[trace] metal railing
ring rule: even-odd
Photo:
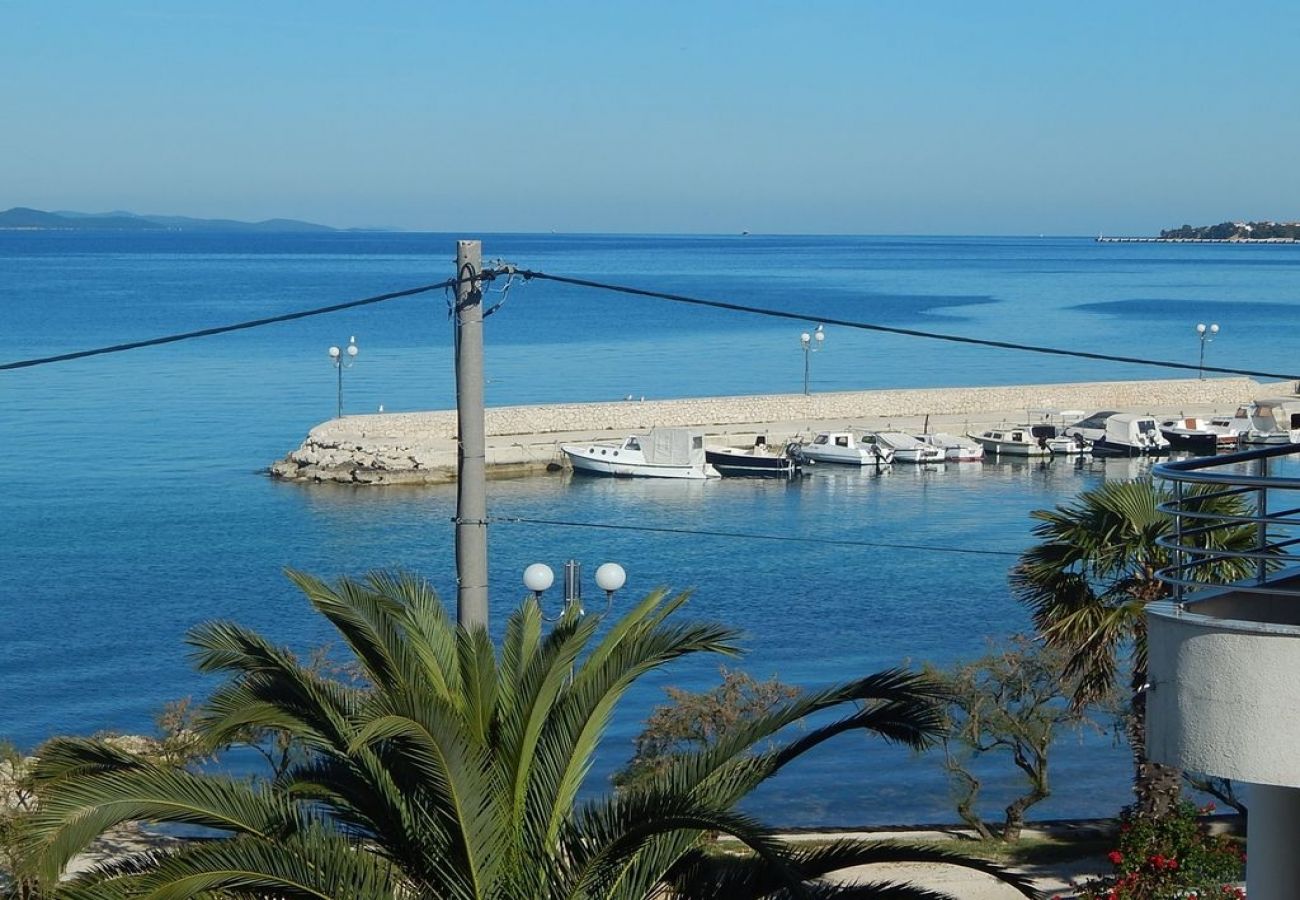
[[[1290,582],[1300,570],[1300,478],[1272,474],[1292,457],[1300,464],[1300,444],[1286,444],[1224,455],[1165,462],[1154,467],[1153,477],[1171,485],[1174,498],[1159,505],[1160,510],[1174,518],[1173,532],[1157,540],[1158,545],[1169,551],[1171,564],[1156,575],[1173,588],[1175,601],[1181,603],[1190,593],[1213,587],[1227,587],[1244,594],[1300,596],[1300,580]],[[1238,498],[1230,510],[1223,509],[1224,504],[1211,502],[1221,498]]]

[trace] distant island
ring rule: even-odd
[[[1224,222],[1216,225],[1204,226],[1184,225],[1178,228],[1162,230],[1158,237],[1107,237],[1099,235],[1096,240],[1100,242],[1113,243],[1178,242],[1240,243],[1300,243],[1300,222],[1285,222],[1260,221],[1256,222]]]
[[[1206,240],[1300,240],[1300,222],[1268,222],[1226,222],[1209,226],[1196,226],[1184,225],[1178,228],[1161,231],[1160,237],[1167,239]]]
[[[68,211],[50,212],[15,206],[0,213],[0,230],[151,231],[163,231],[293,233],[334,232],[340,230],[328,226],[296,220],[279,218],[256,222],[247,222],[224,219],[207,219],[178,216],[143,215],[122,211],[103,213],[85,213]]]

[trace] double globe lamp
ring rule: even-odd
[[[608,561],[597,568],[595,574],[595,580],[598,587],[606,593],[607,609],[612,605],[614,593],[623,587],[626,581],[626,573],[621,565]],[[544,563],[533,563],[526,568],[523,575],[524,586],[532,593],[540,605],[542,594],[554,584],[555,577],[552,569]],[[565,604],[576,604],[581,613],[581,564],[575,560],[570,560],[565,565]]]

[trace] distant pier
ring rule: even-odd
[[[960,433],[1003,422],[1027,422],[1028,409],[1109,409],[1149,413],[1192,415],[1230,411],[1253,397],[1291,393],[1291,384],[1265,387],[1246,377],[1006,386],[891,389],[871,391],[563,404],[489,408],[486,412],[486,465],[490,476],[506,477],[544,471],[563,463],[559,443],[621,438],[657,426],[691,427],[704,432],[709,443],[750,447],[761,433],[773,447],[824,430],[886,430],[930,428]],[[457,468],[456,411],[438,411],[346,416],[314,426],[302,445],[268,469],[275,478],[293,481],[375,485],[444,483],[455,481]]]

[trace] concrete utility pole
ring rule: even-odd
[[[456,288],[455,333],[455,357],[458,424],[458,488],[455,536],[458,589],[458,623],[465,628],[488,628],[487,529],[485,457],[483,334],[482,292],[479,277],[481,270],[481,241],[462,240],[457,242],[457,278],[461,279]]]

